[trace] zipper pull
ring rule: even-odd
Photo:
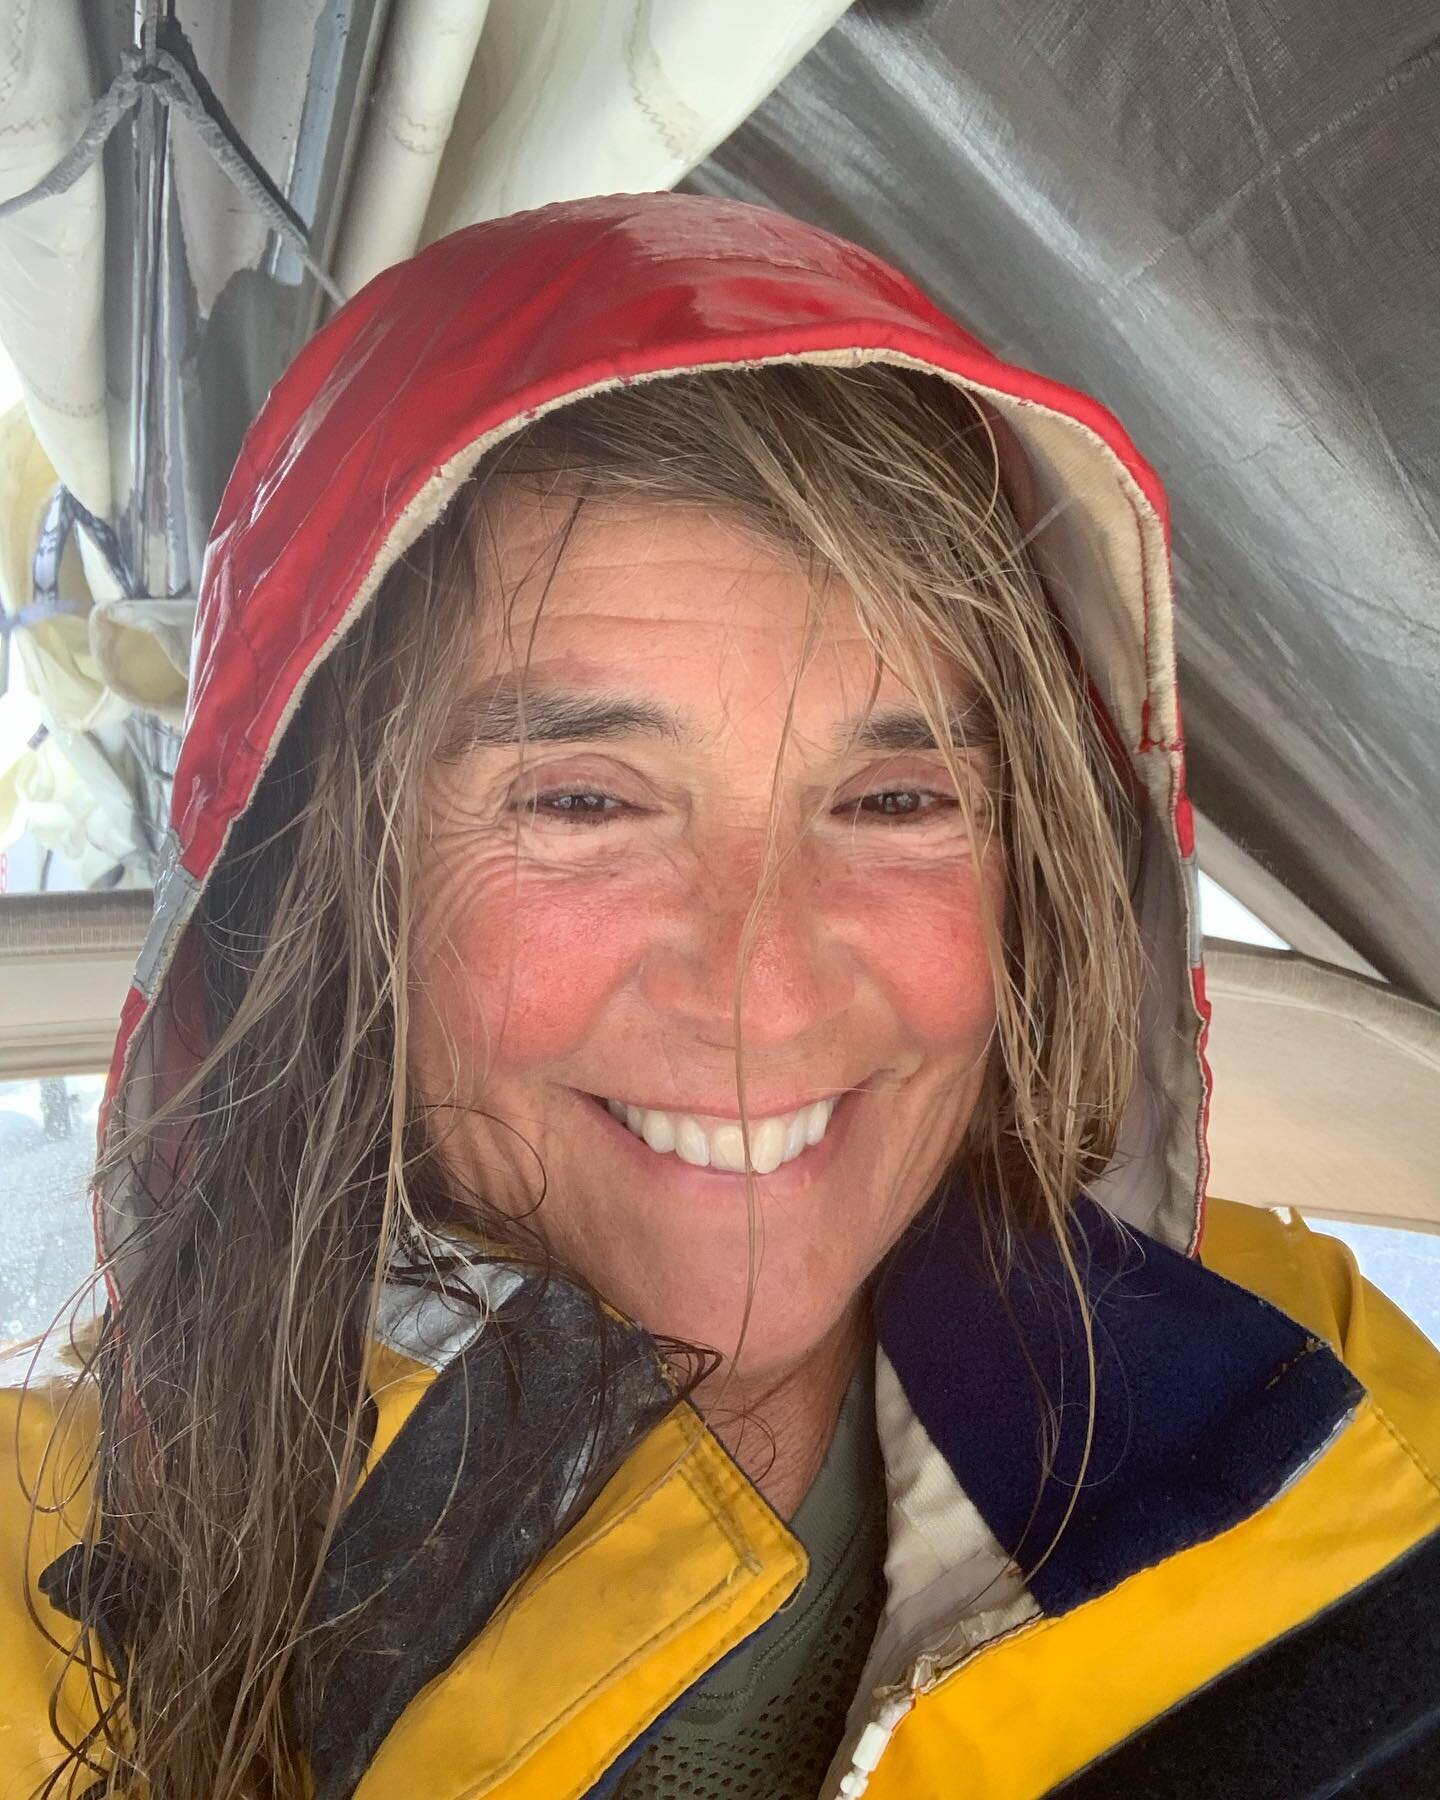
[[[914,1704],[914,1694],[907,1694],[888,1700],[882,1705],[875,1719],[865,1726],[852,1753],[849,1771],[841,1779],[837,1791],[842,1800],[855,1800],[866,1792],[870,1779],[895,1729]]]

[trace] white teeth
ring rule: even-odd
[[[806,1131],[806,1146],[815,1146],[823,1138],[833,1109],[833,1102],[817,1101],[808,1110],[808,1119]]]
[[[643,1116],[643,1126],[641,1134],[649,1147],[658,1153],[666,1153],[675,1149],[676,1137],[675,1125],[667,1113],[648,1109]]]
[[[752,1160],[756,1172],[763,1175],[771,1173],[781,1162],[784,1150],[786,1135],[786,1123],[783,1119],[773,1118],[765,1121],[752,1136]]]
[[[728,1121],[706,1130],[694,1117],[625,1105],[613,1099],[603,1102],[612,1115],[658,1154],[673,1153],[689,1164],[743,1174],[745,1165],[743,1133],[738,1123]],[[757,1174],[767,1175],[822,1140],[839,1098],[817,1102],[790,1115],[768,1118],[756,1124],[751,1131],[751,1160]]]
[[[687,1117],[681,1117],[675,1123],[675,1153],[683,1160],[693,1165],[703,1167],[708,1166],[710,1162],[709,1148],[705,1134],[695,1121]]]
[[[742,1173],[745,1165],[742,1132],[737,1124],[725,1124],[714,1130],[708,1136],[710,1166]]]

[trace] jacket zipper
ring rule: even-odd
[[[842,1777],[835,1791],[840,1800],[856,1800],[865,1793],[872,1775],[899,1722],[913,1708],[917,1696],[914,1691],[884,1700],[875,1717],[863,1729],[852,1753],[849,1769]]]
[[[1034,1617],[1021,1620],[980,1643],[966,1648],[959,1653],[923,1653],[916,1657],[904,1681],[873,1690],[878,1706],[872,1719],[864,1726],[851,1753],[850,1764],[836,1786],[821,1796],[821,1800],[857,1800],[867,1791],[870,1780],[901,1721],[914,1709],[915,1703],[980,1656],[1034,1624]]]

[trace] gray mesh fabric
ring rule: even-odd
[[[815,1800],[840,1741],[883,1604],[886,1539],[884,1468],[876,1433],[873,1354],[866,1354],[847,1395],[823,1466],[790,1523],[811,1559],[806,1581],[792,1603],[711,1672],[644,1748],[616,1791],[621,1800]]]

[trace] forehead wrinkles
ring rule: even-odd
[[[862,727],[866,713],[914,702],[915,690],[869,633],[847,584],[822,558],[772,540],[740,518],[679,502],[642,503],[535,490],[512,482],[491,515],[484,544],[503,606],[481,610],[478,650],[490,673],[524,676],[538,664],[581,664],[587,681],[617,679],[635,693],[664,691],[667,674],[702,672],[711,718],[734,727],[783,698],[789,733],[802,744],[833,739],[825,714],[842,715]],[[973,680],[953,668],[941,671],[946,711],[974,696]],[[784,671],[755,689],[755,661],[769,661],[780,635]],[[902,750],[919,747],[914,730],[901,726],[868,747]],[[639,630],[650,640],[626,667],[622,635]],[[958,743],[991,737],[972,708]]]
[[[542,494],[510,482],[486,506],[486,542],[491,570],[510,600],[532,605],[552,587],[557,572],[571,576],[577,567],[608,580],[629,576],[651,567],[681,566],[690,561],[712,573],[719,561],[730,566],[738,577],[758,575],[810,577],[807,560],[792,548],[765,535],[740,516],[682,502],[659,499],[650,504],[561,491]]]
[[[580,504],[522,496],[501,515],[495,571],[508,609],[517,620],[535,615],[673,619],[702,588],[704,621],[729,627],[737,637],[743,631],[788,630],[805,623],[813,632],[846,589],[829,565],[761,532],[741,517],[677,502],[650,506],[591,499]],[[843,606],[837,630],[860,637],[858,622],[844,617]],[[763,596],[757,604],[746,607],[757,593]]]
[[[827,568],[763,537],[743,521],[678,503],[653,506],[542,496],[520,491],[499,508],[482,543],[481,587],[499,604],[479,609],[476,649],[493,667],[525,670],[533,659],[561,656],[573,643],[588,660],[615,633],[639,628],[666,635],[665,655],[682,655],[691,644],[701,657],[749,659],[794,636],[794,669],[802,673],[823,640],[836,653],[865,645],[858,621],[843,604],[844,588]]]

